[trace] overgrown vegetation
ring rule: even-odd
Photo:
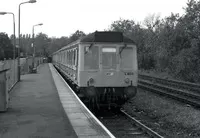
[[[153,70],[161,72],[166,72],[177,78],[187,81],[196,82],[200,82],[200,69],[199,71],[200,63],[200,0],[189,0],[185,9],[185,14],[181,16],[178,14],[171,13],[171,15],[162,19],[158,16],[156,14],[146,17],[143,23],[137,23],[133,20],[120,19],[112,23],[109,29],[106,30],[113,31],[120,31],[135,41],[137,45],[138,49],[138,59],[139,69],[149,70]],[[45,34],[39,33],[35,38],[36,51],[36,55],[43,55],[47,56],[57,50],[69,43],[76,40],[86,34],[83,32],[78,30],[75,33],[68,37],[54,38],[50,38]],[[22,43],[21,51],[26,55],[32,55],[33,49],[31,46],[32,40],[30,35],[23,35],[21,43]],[[11,56],[6,57],[7,54],[1,54],[6,58]],[[2,53],[2,45],[0,45],[0,49]]]
[[[145,19],[143,24],[136,23],[132,20],[127,20],[121,19],[111,24],[110,30],[115,31],[119,31],[124,32],[127,36],[131,38],[137,43],[138,49],[138,58],[139,68],[142,69],[148,70],[152,69],[156,71],[163,71],[167,72],[171,74],[175,77],[187,81],[196,82],[200,82],[200,69],[199,71],[200,63],[200,1],[195,0],[191,0],[187,3],[187,7],[185,9],[185,14],[182,16],[178,16],[180,15],[171,13],[171,15],[161,20],[159,16],[153,15],[150,16]]]
[[[13,55],[12,57],[13,53],[13,45],[12,45],[10,40],[7,34],[3,33],[0,33],[0,60],[3,60],[4,58],[9,59],[9,58],[13,58]]]

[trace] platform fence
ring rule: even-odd
[[[18,76],[18,63],[17,59],[13,60],[9,59],[11,60],[6,60],[0,61],[0,72],[6,70],[6,75],[7,81],[6,79],[7,85],[6,83],[8,91],[10,91],[17,82]],[[32,73],[31,70],[32,72],[33,58],[31,57],[27,58],[20,58],[20,67],[21,75],[26,75],[24,74]],[[35,61],[34,63],[34,67],[38,67],[40,64],[44,63],[43,57],[36,57],[34,61]]]

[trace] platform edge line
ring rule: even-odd
[[[80,103],[86,110],[95,120],[96,122],[97,120],[97,122],[111,138],[115,138],[115,136],[101,123],[91,112],[83,103],[79,98],[69,86],[63,78],[53,66],[50,62],[49,64],[49,67],[51,71],[52,74],[54,69],[54,71],[55,71],[65,84],[72,92],[73,94],[77,99]],[[52,76],[53,78],[53,73]]]

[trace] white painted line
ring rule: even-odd
[[[95,120],[104,130],[105,132],[106,130],[106,132],[111,138],[115,138],[115,136],[101,123],[90,111],[83,103],[71,88],[66,82],[63,78],[57,71],[50,62],[49,65],[49,66],[52,73],[53,73],[53,71],[57,73],[57,74],[63,81],[66,85],[71,91],[76,98],[85,109]]]

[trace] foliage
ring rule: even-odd
[[[76,32],[69,37],[69,43],[73,42],[74,41],[75,41],[81,37],[85,36],[85,33],[81,31],[77,30]]]
[[[59,38],[51,38],[51,42],[50,42],[48,50],[50,54],[58,50],[69,43],[69,38],[67,37],[63,37]]]
[[[21,35],[20,39],[21,38],[20,44],[21,44],[20,48],[20,52],[23,53],[24,57],[26,55],[30,55],[28,56],[32,55],[33,50],[32,50],[31,46],[32,40],[32,38],[30,34],[23,34],[25,35]],[[17,38],[17,42],[18,44],[18,40]]]
[[[128,34],[132,31],[133,27],[135,24],[136,23],[132,20],[127,20],[119,18],[121,19],[117,21],[114,21],[111,25],[110,30],[115,31],[124,32],[122,33]]]
[[[160,71],[166,71],[174,76],[184,80],[195,82],[200,82],[200,71],[198,70],[200,66],[200,0],[189,0],[185,8],[185,14],[181,16],[178,14],[171,13],[171,15],[162,19],[161,20],[160,16],[155,14],[147,16],[142,23],[137,23],[133,20],[121,19],[113,22],[110,26],[108,30],[111,31],[119,31],[124,33],[128,37],[132,39],[136,42],[138,53],[138,57],[139,69],[145,69],[147,70],[152,69]],[[36,49],[36,55],[48,56],[59,49],[68,44],[76,40],[85,35],[85,33],[78,30],[68,37],[54,38],[50,38],[45,34],[40,33],[35,37],[34,42]],[[0,35],[0,58],[7,58],[12,57],[11,49],[12,45],[9,39],[6,34],[2,33]],[[31,47],[32,39],[29,35],[22,35],[21,40],[22,44],[21,51],[28,55],[32,55],[34,49]],[[5,52],[10,50],[10,52],[8,53]]]
[[[78,30],[69,37],[64,37],[64,36],[60,38],[51,38],[47,36],[49,35],[42,33],[40,33],[33,37],[35,38],[33,39],[30,34],[25,34],[21,35],[21,41],[20,52],[23,53],[23,56],[33,56],[34,49],[32,45],[34,43],[35,48],[35,52],[36,56],[43,56],[47,57],[51,55],[51,54],[64,46],[65,46],[70,43],[78,39],[83,36],[85,36],[85,33],[81,31]],[[18,45],[18,38],[16,38],[16,41]],[[14,36],[11,36],[11,40],[13,37]]]
[[[49,44],[51,41],[50,37],[49,39],[48,36],[46,34],[40,33],[35,37],[34,42],[35,49],[36,55],[37,56],[43,56],[47,57],[49,56],[49,52],[48,50]]]
[[[6,33],[0,33],[0,60],[6,59],[13,58],[13,44],[12,46],[11,41]]]
[[[194,52],[192,48],[187,48],[189,49],[185,49],[181,50],[179,54],[173,57],[172,62],[172,66],[173,66],[172,70],[176,76],[177,77],[181,79],[183,79],[187,81],[194,82],[200,81],[200,78],[198,77],[200,74],[199,68],[200,66],[200,62],[199,58],[195,55],[193,55]]]
[[[146,17],[142,25],[137,23],[137,24],[132,20],[128,20],[120,19],[116,21],[111,24],[110,30],[115,31],[121,31],[136,42],[137,46],[138,54],[138,61],[140,69],[152,69],[162,71],[166,71],[171,74],[183,80],[194,82],[200,82],[200,72],[198,69],[200,66],[200,0],[189,0],[185,9],[185,13],[182,17],[177,14],[171,13],[171,15],[162,19],[157,15],[154,14]]]
[[[51,41],[49,45],[49,52],[50,54],[65,46],[70,43],[75,41],[81,37],[85,36],[86,34],[83,32],[78,30],[69,37],[64,37],[64,36],[60,38],[51,38]]]

